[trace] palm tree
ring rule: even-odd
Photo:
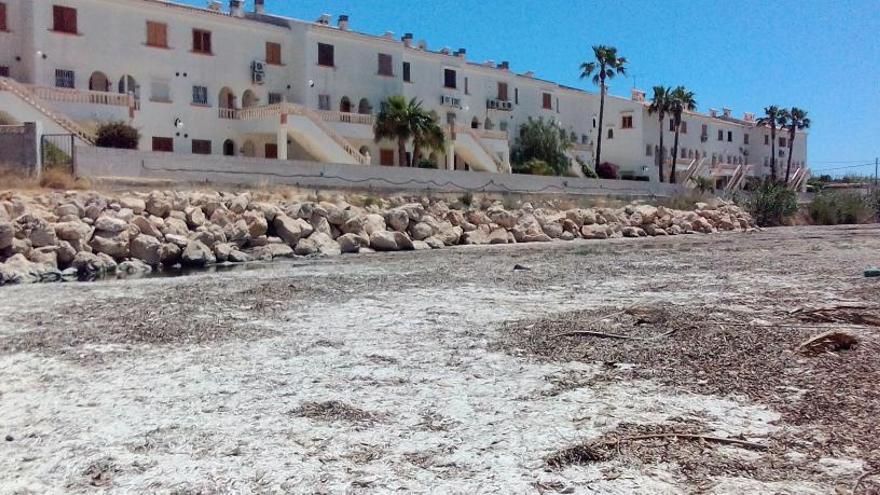
[[[789,149],[785,179],[786,184],[789,182],[790,178],[794,142],[798,131],[802,131],[811,127],[811,120],[807,117],[808,113],[805,110],[795,107],[790,110],[785,112],[785,116],[789,127],[789,140],[788,145]]]
[[[421,111],[414,120],[413,124],[413,151],[412,160],[414,165],[418,165],[420,162],[422,150],[443,150],[445,143],[445,135],[443,129],[438,123],[438,118],[435,112],[429,112]]]
[[[777,176],[776,159],[776,136],[777,126],[780,120],[781,112],[780,108],[776,106],[769,106],[764,109],[765,116],[758,119],[757,124],[761,126],[770,127],[771,131],[771,178],[773,182],[776,182],[778,175]]]
[[[391,96],[382,104],[382,108],[376,119],[374,127],[374,138],[377,143],[384,139],[396,140],[398,148],[399,166],[410,166],[411,164],[407,158],[406,151],[407,142],[413,137],[420,115],[424,113],[419,102],[414,98],[408,101],[401,95]]]
[[[656,154],[659,168],[659,174],[660,182],[665,182],[664,165],[665,156],[664,145],[664,126],[666,115],[671,109],[671,89],[663,86],[655,86],[653,89],[653,96],[648,109],[649,114],[657,114],[660,126],[659,146],[659,150]]]
[[[604,113],[605,94],[607,89],[606,80],[612,79],[617,75],[625,75],[627,61],[625,58],[617,56],[617,48],[603,45],[592,46],[594,56],[594,60],[581,64],[581,79],[592,77],[593,83],[600,87],[600,108],[598,126],[598,134],[596,152],[596,166],[601,165],[601,149]]]
[[[678,157],[680,130],[682,120],[682,116],[685,111],[693,111],[697,109],[697,104],[694,98],[695,94],[682,86],[679,86],[672,91],[670,103],[673,116],[675,133],[670,178],[670,183],[676,183],[676,165]]]

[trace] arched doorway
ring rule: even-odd
[[[242,154],[246,157],[256,157],[256,147],[254,143],[250,140],[246,140],[242,147]]]
[[[220,108],[229,109],[235,109],[235,100],[236,98],[234,93],[231,89],[227,87],[223,87],[219,92],[218,101]]]
[[[257,106],[259,99],[256,95],[252,90],[248,89],[243,93],[242,100],[242,108],[249,108]]]
[[[223,156],[235,156],[235,142],[230,139],[226,139],[223,144]]]
[[[123,94],[132,95],[138,101],[140,97],[140,87],[134,78],[130,75],[123,75],[118,84],[118,93]]]
[[[368,146],[365,145],[361,147],[360,146],[359,153],[367,159],[366,163],[368,164],[372,164],[371,158],[371,154]]]
[[[478,118],[476,117],[475,117],[472,119],[471,126],[472,129],[479,129],[480,127],[480,122]]]
[[[359,103],[358,108],[358,113],[366,115],[372,114],[372,106],[367,98],[362,98]]]
[[[491,119],[487,117],[485,121],[484,122],[484,128],[487,130],[493,130],[494,128],[494,124]]]
[[[339,111],[345,113],[351,113],[352,109],[352,105],[350,100],[347,96],[343,96],[340,102]]]
[[[89,91],[98,91],[105,92],[110,91],[110,82],[108,78],[104,72],[96,71],[92,73],[89,79]]]

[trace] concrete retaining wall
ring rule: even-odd
[[[21,125],[0,125],[0,168],[8,169],[28,175],[39,175],[40,154],[39,149],[39,126],[35,123],[25,123]]]
[[[561,194],[639,197],[671,196],[684,190],[679,186],[658,183],[554,177],[540,177],[515,174],[497,174],[473,172],[349,165],[236,157],[202,156],[195,155],[78,147],[76,168],[78,176],[94,178],[162,179],[181,182],[235,185],[287,185],[314,188],[457,193],[466,191],[529,194]]]

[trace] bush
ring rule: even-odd
[[[532,159],[524,163],[514,165],[514,172],[516,173],[534,175],[549,176],[553,176],[557,175],[556,171],[548,164],[542,160],[536,159]]]
[[[696,189],[700,191],[701,193],[714,192],[715,188],[715,183],[713,179],[709,177],[701,176],[696,176],[691,178],[695,185]]]
[[[857,192],[840,192],[824,192],[817,195],[810,204],[808,209],[811,220],[816,224],[827,225],[869,223],[877,217],[877,206],[875,202],[877,198],[863,195]]]
[[[597,167],[596,168],[596,173],[600,179],[619,179],[619,167],[615,165],[608,162],[604,162]]]
[[[97,147],[125,149],[137,149],[139,144],[140,135],[137,129],[122,122],[108,122],[100,125],[97,131],[97,137],[95,143]]]
[[[570,138],[567,132],[552,121],[546,121],[542,118],[535,119],[529,118],[527,122],[520,126],[518,137],[511,149],[511,161],[522,170],[528,170],[519,173],[530,173],[536,175],[563,175],[571,168],[571,162],[566,152],[571,146]],[[541,162],[545,165],[536,168],[526,166],[531,162],[536,160]],[[552,173],[545,173],[548,168]]]
[[[579,157],[575,157],[576,162],[577,162],[581,169],[581,170],[586,178],[591,178],[595,179],[599,177],[594,169],[587,164],[584,160]]]
[[[759,226],[777,226],[785,224],[798,210],[796,193],[782,184],[767,180],[754,191],[747,204],[749,211]]]
[[[438,167],[437,163],[428,159],[423,158],[416,164],[417,168],[428,169],[438,169]]]

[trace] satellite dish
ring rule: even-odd
[[[174,124],[175,128],[180,129],[181,129],[184,127],[184,123],[183,122],[180,118],[176,118],[174,122]]]

